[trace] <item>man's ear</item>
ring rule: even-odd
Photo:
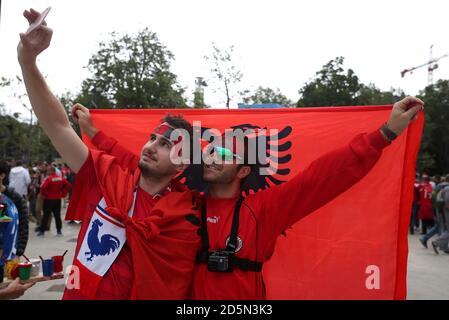
[[[243,179],[247,177],[251,172],[251,167],[249,166],[244,165],[240,167],[237,173],[237,177],[240,179]]]
[[[6,174],[5,173],[1,173],[0,175],[0,179],[3,181],[6,177]]]

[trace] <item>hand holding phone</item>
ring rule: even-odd
[[[30,33],[34,30],[41,26],[44,22],[46,17],[51,9],[51,7],[49,7],[43,11],[39,16],[29,27],[25,34],[29,34]]]

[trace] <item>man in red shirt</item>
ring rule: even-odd
[[[209,184],[207,200],[202,213],[202,246],[195,266],[193,282],[190,294],[191,299],[265,299],[265,289],[261,271],[263,264],[273,253],[276,240],[281,233],[298,221],[327,203],[348,189],[366,175],[380,158],[383,149],[390,144],[393,139],[403,131],[423,107],[423,101],[413,97],[409,97],[395,104],[387,124],[371,133],[357,135],[347,146],[333,151],[315,160],[310,166],[286,183],[240,198],[242,181],[256,168],[246,163],[245,146],[234,145],[233,150],[220,147],[213,150],[213,164],[204,165],[203,179]],[[95,128],[90,118],[88,109],[84,108],[81,112],[83,120],[80,124],[84,132],[88,134],[97,148],[116,156],[123,165],[131,167],[135,166],[137,157],[132,153],[121,146],[116,141]]]
[[[40,191],[44,199],[43,209],[44,213],[40,229],[38,236],[43,236],[47,226],[49,218],[52,212],[54,214],[57,232],[57,236],[62,236],[61,208],[61,199],[65,197],[71,187],[70,183],[66,179],[62,177],[57,175],[55,167],[51,166],[48,170],[48,175],[42,184]]]
[[[214,163],[204,166],[203,179],[209,183],[208,197],[202,213],[202,247],[195,267],[191,295],[192,299],[265,299],[265,287],[261,272],[263,265],[273,254],[276,240],[279,235],[298,221],[327,203],[348,189],[366,175],[380,158],[383,149],[407,127],[409,123],[423,107],[423,102],[417,98],[409,97],[394,105],[388,122],[375,132],[359,134],[351,140],[348,145],[330,152],[318,158],[305,169],[287,182],[255,193],[242,198],[241,193],[242,182],[255,168],[247,163],[247,150],[238,150],[246,147],[234,144],[234,150],[219,148],[213,153]]]
[[[77,176],[68,212],[69,219],[83,220],[78,240],[71,274],[79,279],[80,286],[67,286],[63,299],[182,299],[186,297],[191,282],[196,253],[200,242],[198,234],[199,214],[192,192],[174,181],[173,177],[184,169],[184,165],[175,165],[170,160],[170,151],[179,141],[170,141],[170,133],[176,128],[191,132],[191,125],[181,117],[167,116],[153,132],[148,142],[143,146],[138,165],[134,168],[124,167],[113,157],[97,150],[89,150],[71,127],[66,113],[60,102],[49,89],[36,64],[37,56],[49,46],[53,32],[44,24],[28,34],[20,34],[21,41],[18,46],[18,57],[29,99],[40,124],[56,149]],[[26,11],[24,15],[30,24],[39,19],[40,13],[34,10]]]

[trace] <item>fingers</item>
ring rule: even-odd
[[[415,105],[418,104],[422,106],[424,105],[424,102],[418,98],[411,96],[409,96],[396,103],[396,106],[403,110],[404,111],[406,111]]]
[[[33,23],[40,15],[41,14],[37,11],[33,9],[29,9],[31,10],[25,10],[23,13],[24,17],[28,20],[29,24]]]
[[[30,8],[30,12],[35,15],[41,15],[39,14],[41,13],[36,10],[32,8]]]
[[[78,121],[78,116],[76,112],[78,108],[78,106],[80,105],[76,104],[72,106],[71,114],[73,119],[76,121]]]
[[[418,112],[422,110],[423,108],[424,107],[420,104],[419,104],[412,107],[403,114],[403,115],[411,120],[414,120],[412,119],[417,118]]]
[[[30,282],[23,285],[24,290],[27,290],[36,284],[36,282]]]
[[[85,115],[89,115],[89,109],[82,105],[78,103],[72,107],[72,117],[78,121],[79,120],[79,116]]]

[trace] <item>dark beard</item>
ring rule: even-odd
[[[156,177],[158,176],[156,172],[148,167],[142,160],[139,160],[138,165],[139,168],[143,177]]]
[[[231,175],[233,174],[229,172],[227,174],[221,173],[218,178],[214,179],[209,179],[204,177],[204,175],[203,174],[203,179],[205,182],[221,184],[228,184],[232,182],[235,178],[235,175]]]

